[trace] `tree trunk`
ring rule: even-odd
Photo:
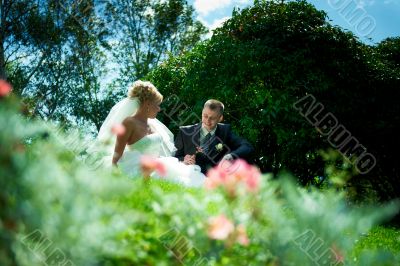
[[[7,77],[5,66],[4,51],[3,43],[3,39],[1,35],[0,38],[0,79],[6,79]]]
[[[5,22],[4,5],[3,0],[0,0],[0,79],[5,79],[7,78],[5,66],[5,57],[4,50],[5,28],[4,28],[6,23]]]

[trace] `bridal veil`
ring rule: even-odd
[[[97,137],[97,141],[110,147],[106,148],[112,153],[114,148],[115,142],[115,137],[112,132],[112,128],[116,125],[121,124],[126,117],[130,116],[135,114],[139,107],[139,100],[136,98],[130,98],[128,97],[123,99],[113,106],[103,124],[100,129]],[[171,131],[161,122],[157,119],[148,119],[148,123],[151,129],[154,133],[158,133],[162,139],[162,150],[160,156],[172,156],[176,150],[174,143],[174,137]]]

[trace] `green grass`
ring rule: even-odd
[[[400,230],[395,228],[380,226],[376,226],[369,231],[366,235],[361,237],[359,241],[356,244],[352,252],[352,256],[357,260],[362,252],[367,252],[373,254],[374,252],[379,250],[387,252],[387,257],[391,256],[390,253],[397,258],[396,259],[397,265],[400,265]]]

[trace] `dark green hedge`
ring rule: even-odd
[[[305,1],[294,1],[283,3],[256,1],[252,7],[239,11],[234,11],[233,16],[222,27],[215,30],[212,38],[198,45],[194,50],[179,57],[172,57],[157,68],[148,76],[166,97],[162,118],[174,131],[181,124],[189,124],[199,118],[203,102],[209,98],[218,98],[226,104],[225,121],[232,124],[236,132],[250,140],[256,148],[256,163],[265,171],[289,170],[296,175],[303,184],[317,183],[327,177],[326,166],[331,164],[339,171],[349,171],[353,176],[347,186],[354,186],[358,195],[365,196],[365,190],[377,191],[381,200],[397,197],[400,191],[398,176],[398,168],[395,164],[398,147],[396,140],[396,128],[399,124],[399,100],[400,77],[399,56],[400,38],[388,39],[376,46],[370,46],[361,42],[351,33],[328,23],[326,14]],[[344,158],[328,159],[326,165],[319,151],[332,149],[332,145],[292,105],[308,93],[324,106],[324,113],[331,112],[344,127],[376,158],[376,166],[367,174],[357,174],[354,167],[356,156],[351,161],[351,168]]]

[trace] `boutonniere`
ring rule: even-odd
[[[218,143],[215,147],[215,150],[219,152],[222,151],[223,147],[223,144],[222,143]]]

